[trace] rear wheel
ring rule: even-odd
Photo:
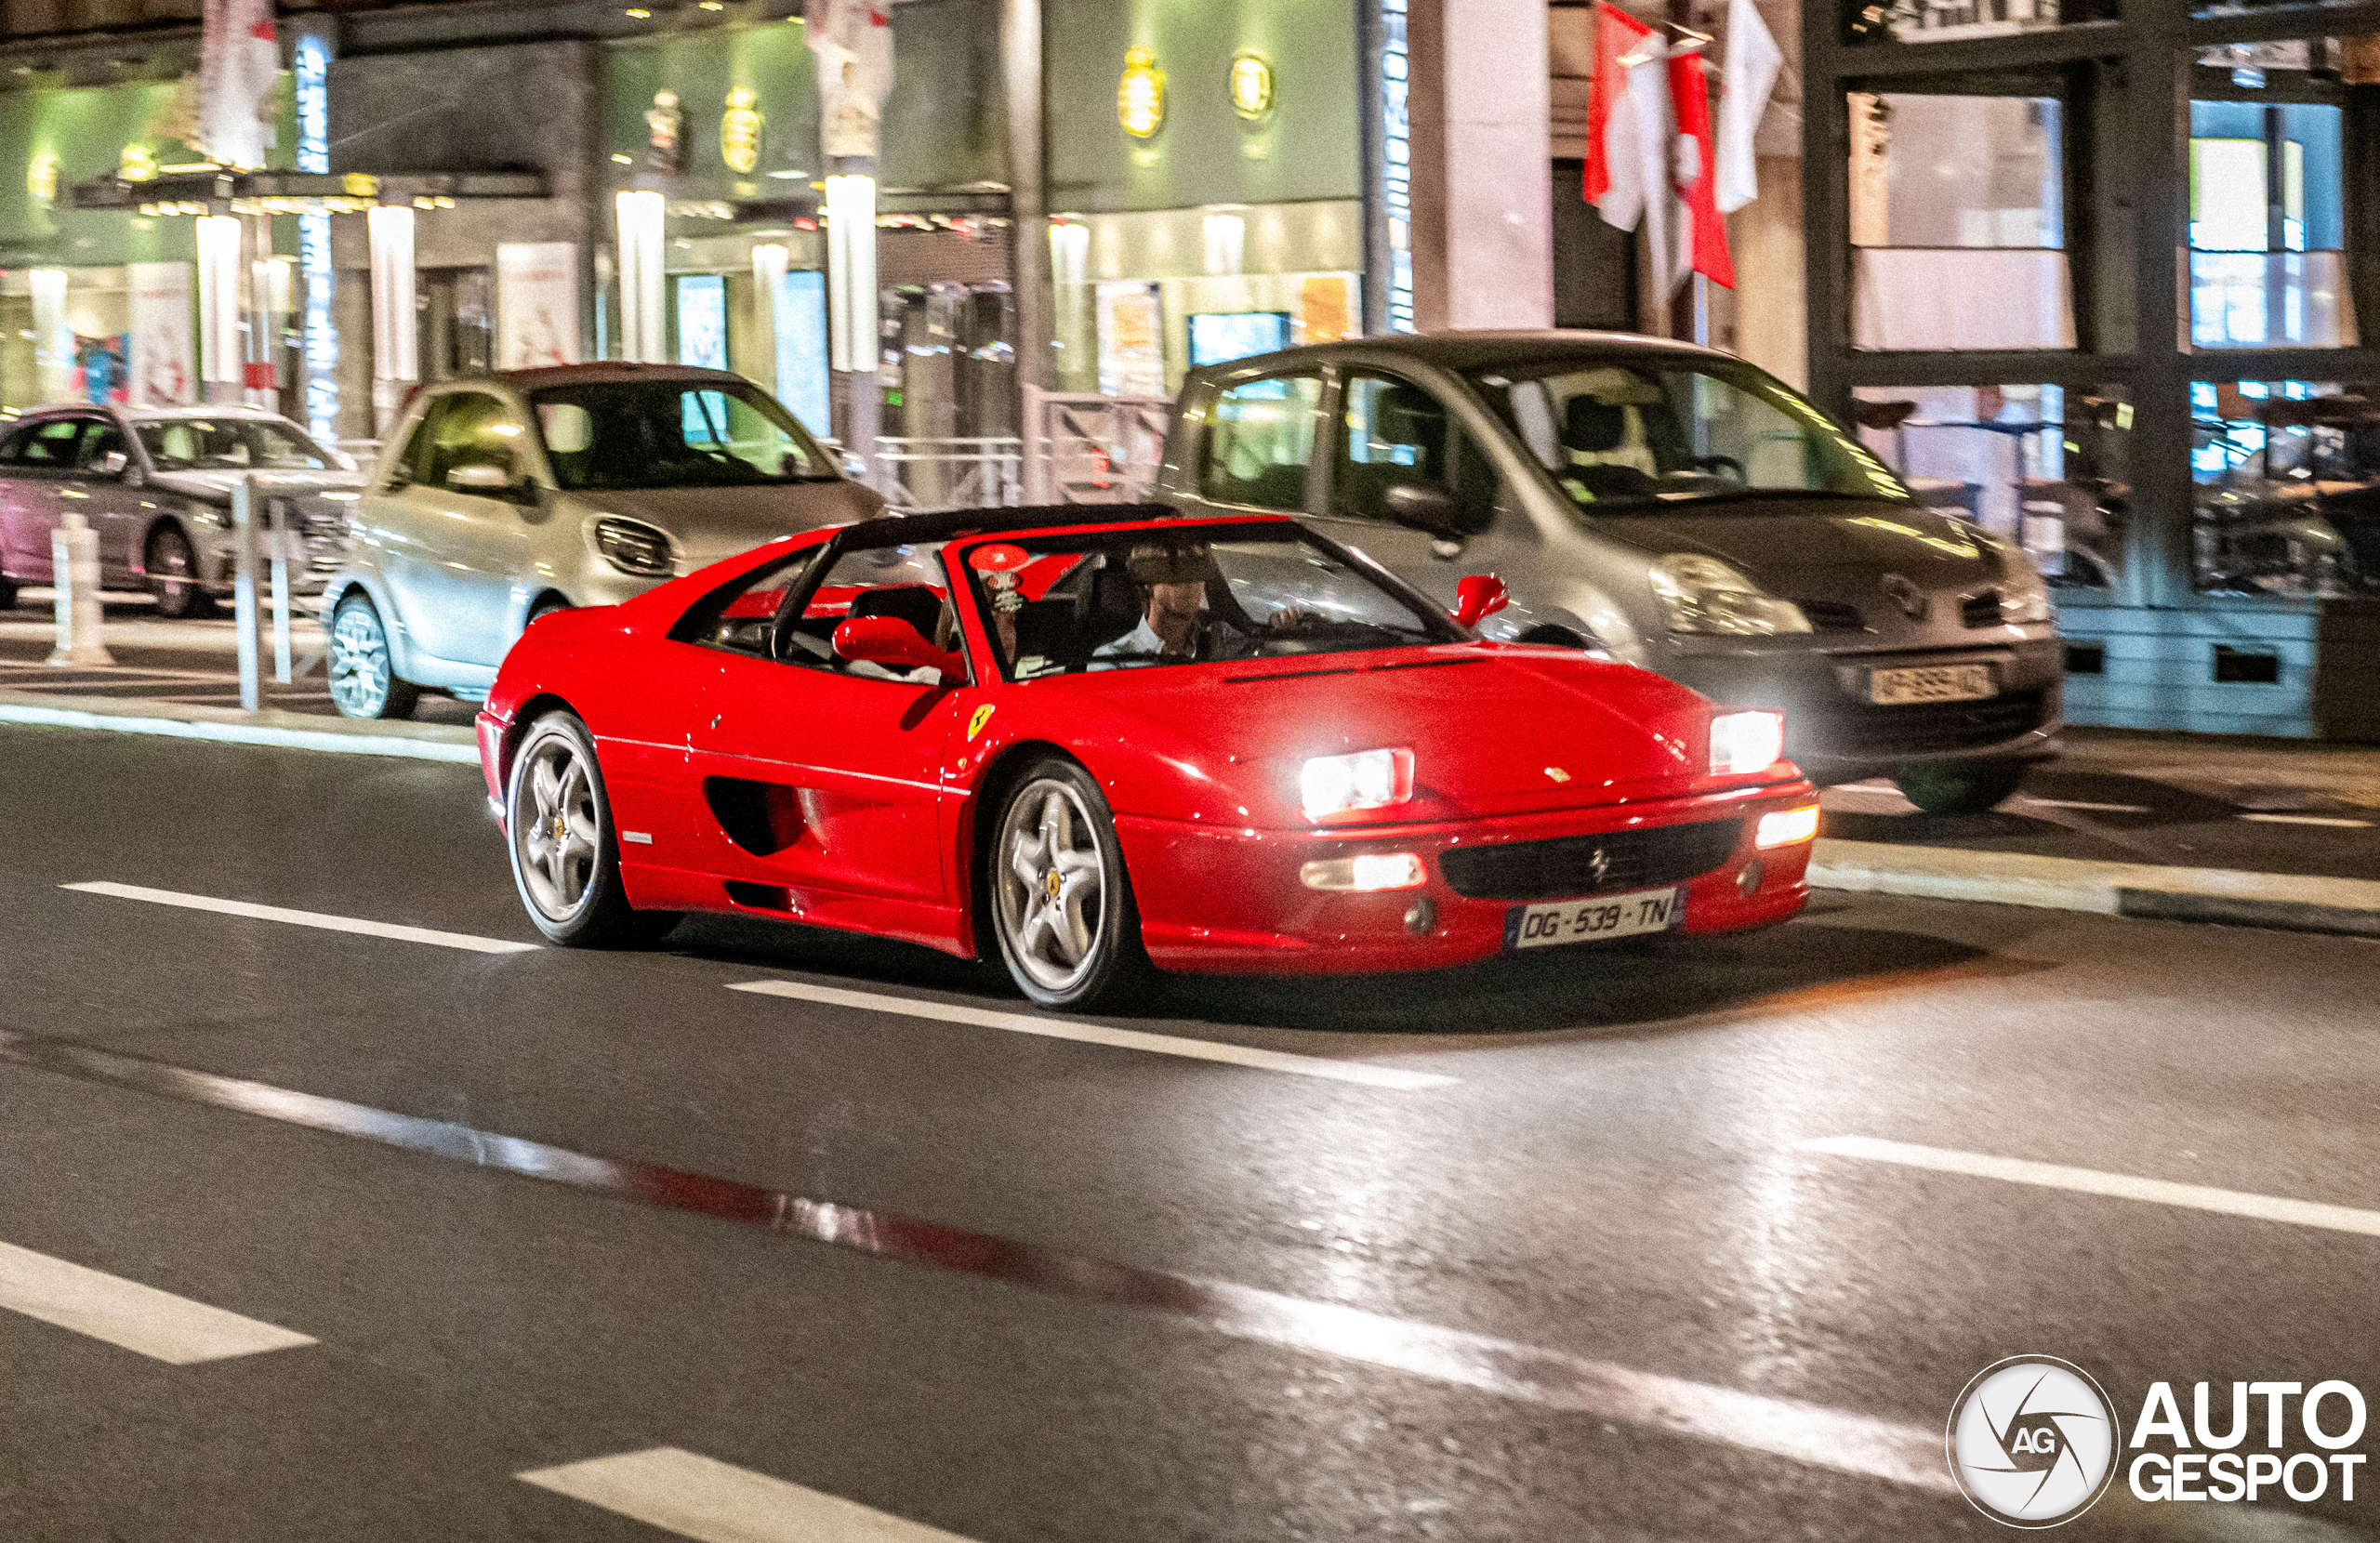
[[[548,939],[567,946],[603,947],[633,946],[656,941],[678,924],[679,913],[640,912],[628,904],[620,874],[615,833],[591,735],[575,715],[556,711],[533,723],[521,746],[509,781],[506,805],[508,842],[517,889],[532,921]]]
[[[144,560],[149,585],[155,597],[158,615],[169,619],[197,618],[211,613],[214,602],[198,583],[196,555],[187,536],[178,529],[168,525],[155,532],[149,540]]]
[[[1003,961],[1020,991],[1041,1005],[1079,1009],[1114,1005],[1152,984],[1126,871],[1105,800],[1089,772],[1071,761],[1050,758],[1027,766],[1004,801],[983,856],[993,928]]]
[[[1894,780],[1904,796],[1924,812],[1938,814],[1971,814],[1990,811],[2013,795],[2021,785],[2027,768],[2023,763],[1984,761],[1968,763],[1943,763],[1914,768],[1897,775]]]
[[[387,630],[370,598],[359,588],[342,599],[334,611],[328,653],[329,692],[337,709],[345,717],[364,719],[409,718],[419,698],[419,688],[396,677]]]
[[[18,597],[18,587],[15,581],[0,574],[0,612],[14,609]]]

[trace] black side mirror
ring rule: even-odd
[[[1388,515],[1398,523],[1423,532],[1442,540],[1460,540],[1461,536],[1455,500],[1446,488],[1434,483],[1403,483],[1387,488],[1383,500]]]

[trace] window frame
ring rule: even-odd
[[[1199,502],[1217,508],[1271,515],[1309,515],[1317,512],[1317,493],[1327,486],[1328,475],[1317,476],[1315,450],[1323,422],[1331,421],[1330,405],[1334,398],[1331,366],[1312,364],[1256,370],[1211,384],[1192,482]],[[1270,506],[1217,498],[1209,493],[1208,469],[1213,459],[1219,408],[1223,398],[1248,386],[1274,380],[1288,381],[1311,378],[1317,386],[1311,414],[1317,421],[1310,433],[1300,502],[1293,507]]]

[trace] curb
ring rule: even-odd
[[[2100,862],[2020,854],[1821,838],[1813,855],[1808,881],[1814,888],[2088,912],[2131,917],[2195,921],[2380,938],[2380,881]]]
[[[20,692],[0,692],[0,722],[135,733],[208,742],[400,758],[477,766],[479,758],[474,732],[458,725],[368,723],[271,710],[249,715],[230,709]]]

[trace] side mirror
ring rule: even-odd
[[[853,452],[846,450],[840,453],[840,465],[844,476],[851,480],[864,483],[869,481],[871,469],[866,459]]]
[[[1389,516],[1398,523],[1423,532],[1442,540],[1461,539],[1455,498],[1443,487],[1433,483],[1404,483],[1391,486],[1384,495],[1384,504]]]
[[[109,477],[119,477],[123,475],[130,464],[128,455],[123,450],[111,450],[102,455],[94,466],[99,475]]]
[[[1464,627],[1475,626],[1479,621],[1506,608],[1509,603],[1508,589],[1501,578],[1493,574],[1474,574],[1462,577],[1457,584],[1458,604],[1452,617]]]
[[[847,620],[835,628],[831,643],[836,654],[846,661],[869,663],[904,672],[928,666],[940,670],[946,683],[964,674],[961,655],[937,649],[906,622],[893,616],[874,616]]]
[[[456,490],[498,495],[509,493],[514,488],[514,478],[509,468],[487,463],[474,463],[453,468],[447,474],[445,481],[447,486]]]

